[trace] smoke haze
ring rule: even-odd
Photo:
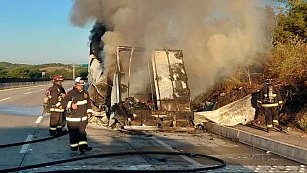
[[[75,0],[71,15],[71,19],[72,23],[80,27],[84,26],[90,22],[96,22],[103,23],[112,29],[112,31],[108,31],[101,37],[104,42],[105,62],[107,64],[114,61],[117,46],[136,46],[159,49],[178,49],[183,50],[185,64],[188,75],[191,92],[193,97],[199,94],[219,80],[229,75],[234,71],[238,64],[245,65],[252,63],[255,56],[259,53],[266,51],[265,46],[267,42],[264,31],[265,15],[263,8],[263,1],[259,0],[151,0]]]

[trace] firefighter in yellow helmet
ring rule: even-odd
[[[81,77],[77,77],[75,80],[75,84],[72,90],[69,91],[64,98],[62,104],[58,107],[61,108],[65,108],[69,110],[69,114],[66,118],[67,124],[68,130],[69,128],[70,143],[70,147],[72,151],[76,151],[79,149],[81,153],[84,153],[85,151],[89,151],[93,148],[88,146],[87,137],[86,131],[85,130],[88,123],[88,119],[94,111],[91,108],[91,103],[88,92],[84,90],[84,84],[85,84]]]
[[[273,85],[273,83],[272,79],[268,79],[265,81],[265,85],[260,91],[260,96],[258,100],[257,101],[259,105],[260,106],[264,108],[264,111],[267,128],[267,132],[269,132],[271,131],[273,127],[279,127],[278,117],[279,111],[282,106],[283,102],[278,88]]]
[[[64,80],[62,76],[54,76],[53,81],[53,86],[51,86],[47,91],[49,100],[50,119],[50,125],[49,132],[51,136],[53,136],[60,135],[64,133],[63,127],[65,126],[63,118],[64,118],[64,109],[59,109],[58,107],[61,103],[61,102],[64,97],[66,93],[64,87],[63,89],[62,83]]]

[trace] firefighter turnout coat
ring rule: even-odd
[[[63,117],[64,109],[60,108],[57,107],[60,106],[62,100],[65,94],[66,93],[64,88],[61,85],[57,84],[53,84],[48,90],[49,105],[48,105],[50,112],[50,127],[49,131],[51,135],[53,135],[57,132],[56,131],[62,130],[63,122]]]
[[[278,108],[283,102],[278,88],[277,88],[272,85],[266,85],[261,89],[259,98],[257,101],[260,106],[264,108],[266,123],[268,129],[273,127],[273,124],[277,125],[279,124],[278,119]]]
[[[281,106],[279,105],[283,103],[279,90],[279,89],[271,85],[271,86],[266,85],[261,89],[260,94],[260,98],[258,99],[258,103],[260,103],[262,107],[266,108],[271,107],[276,107]]]
[[[84,90],[79,91],[77,88],[73,87],[73,89],[66,94],[64,98],[62,103],[59,108],[65,108],[69,110],[66,118],[69,131],[70,139],[70,146],[73,151],[77,150],[79,146],[80,151],[81,151],[88,147],[85,129],[88,121],[88,115],[93,113],[93,110],[91,108],[91,103],[88,92]],[[72,104],[78,105],[76,109],[72,109]]]

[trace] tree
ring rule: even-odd
[[[36,68],[32,66],[31,66],[21,65],[23,66],[18,66],[13,68],[13,69],[8,72],[8,77],[13,78],[25,78],[36,79],[41,78],[41,71]]]
[[[270,70],[269,68],[269,73],[273,76],[277,76],[280,80],[288,83],[292,80],[304,80],[304,76],[305,78],[307,74],[307,56],[306,51],[307,47],[305,43],[301,40],[297,38],[298,39],[293,39],[292,42],[288,43],[283,43],[277,42],[272,51],[272,57],[269,62]]]
[[[76,72],[76,76],[79,76],[83,78],[83,79],[87,79],[88,73],[88,69],[83,67],[79,68],[77,68]]]
[[[38,79],[42,78],[41,71],[39,69],[35,68],[34,68],[30,70],[29,77],[32,79]]]
[[[306,43],[307,39],[307,2],[303,0],[279,0],[282,4],[282,8],[277,15],[277,25],[275,30],[273,34],[274,36],[274,45],[272,49],[272,53],[271,57],[268,62],[269,69],[266,73],[266,76],[277,78],[285,83],[298,82],[301,80],[303,80],[306,75],[307,61],[307,57],[306,53],[307,47]]]
[[[0,64],[0,78],[4,78],[8,77],[8,71],[4,66]]]
[[[277,16],[277,26],[275,31],[274,34],[275,41],[284,43],[287,42],[291,41],[294,37],[297,37],[305,42],[306,42],[307,34],[307,2],[303,0],[284,0],[282,1],[285,7],[285,9],[280,12]]]
[[[47,73],[47,76],[52,79],[54,76],[58,75],[62,75],[65,81],[65,79],[72,79],[72,72],[64,69],[59,70],[58,68],[57,70],[55,70],[51,72]]]
[[[17,67],[16,67],[9,71],[9,76],[12,78],[29,78],[30,74],[29,76],[30,71],[27,67],[23,66],[19,66]]]

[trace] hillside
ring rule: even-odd
[[[7,62],[0,62],[0,78],[18,78],[39,79],[43,78],[47,79],[51,79],[56,75],[61,75],[66,79],[72,79],[73,75],[73,69],[72,64],[68,64],[54,63],[36,65],[24,64],[15,64]],[[88,77],[87,76],[87,68],[79,66],[75,67],[75,76],[81,76],[84,78]],[[44,76],[43,77],[42,72],[46,72]]]

